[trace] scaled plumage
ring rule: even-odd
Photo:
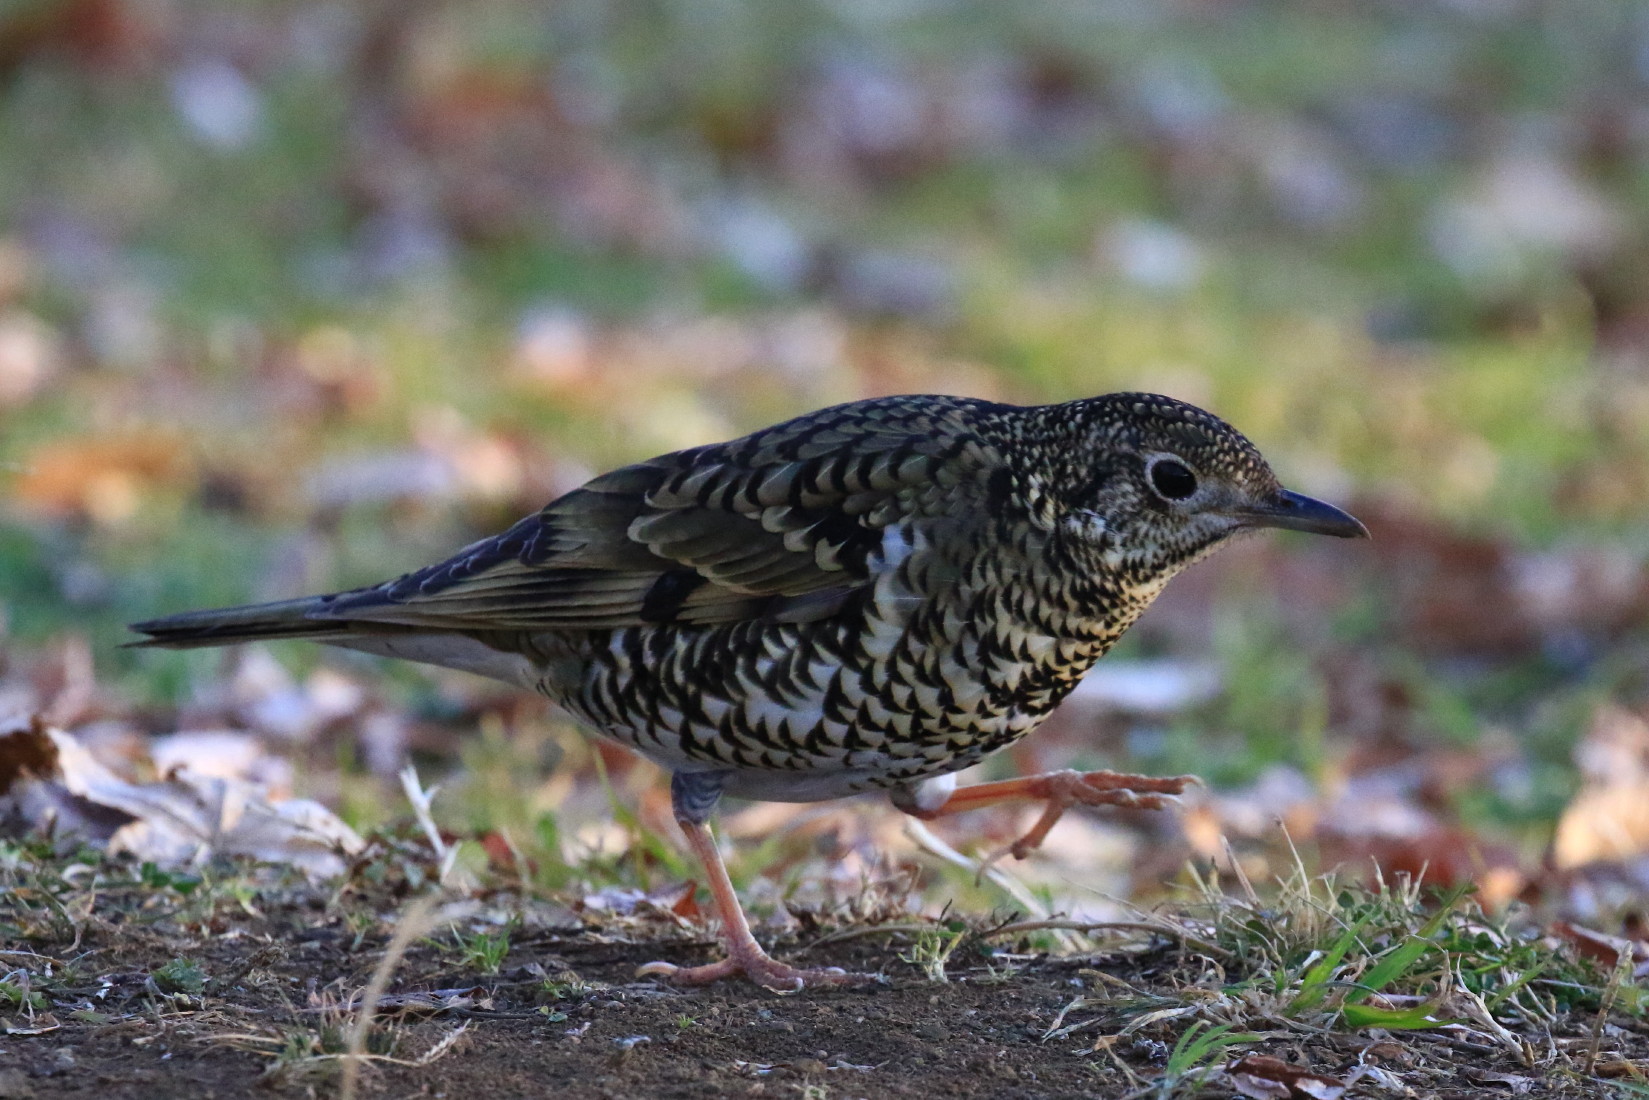
[[[1355,520],[1330,506],[1284,491],[1255,447],[1219,418],[1173,399],[1145,394],[1116,394],[1034,409],[936,395],[881,398],[823,409],[736,440],[661,456],[599,477],[496,536],[393,582],[341,594],[176,616],[135,625],[154,646],[195,646],[295,637],[479,672],[542,691],[602,734],[623,742],[674,772],[677,811],[698,854],[711,858],[694,837],[720,794],[803,802],[885,787],[902,809],[939,813],[952,789],[950,775],[1031,732],[1177,573],[1244,527],[1279,526],[1345,536],[1367,534]],[[725,910],[733,966],[769,984],[821,977],[748,957]],[[1095,802],[1038,791],[1031,796]]]

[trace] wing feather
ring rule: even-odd
[[[833,614],[867,586],[881,566],[883,533],[889,525],[967,522],[982,506],[990,474],[1003,460],[969,428],[968,413],[981,405],[959,399],[938,405],[889,399],[821,412],[727,443],[667,455],[602,475],[495,537],[474,544],[452,558],[389,583],[330,598],[312,617],[446,629],[590,629],[664,622],[704,625],[757,618],[799,622]]]

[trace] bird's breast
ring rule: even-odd
[[[1122,631],[1116,624],[1071,617],[1028,571],[1002,563],[970,564],[936,554],[921,530],[901,529],[883,537],[872,582],[844,613],[805,623],[750,621],[701,627],[666,624],[593,632],[584,640],[581,672],[574,682],[544,683],[544,690],[601,731],[669,767],[722,767],[741,775],[789,773],[758,785],[770,798],[792,781],[798,791],[898,785],[967,766],[1034,730]]]

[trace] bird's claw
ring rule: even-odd
[[[1054,825],[1068,808],[1074,805],[1099,806],[1105,805],[1128,809],[1159,810],[1175,805],[1187,786],[1201,784],[1199,777],[1188,775],[1156,777],[1103,771],[1081,773],[1067,770],[1040,775],[1037,793],[1046,803],[1043,813],[1034,826],[1023,836],[991,855],[980,868],[980,876],[1007,854],[1022,860],[1042,844]]]
[[[796,968],[773,959],[758,948],[753,951],[742,951],[713,963],[691,967],[684,967],[659,960],[637,967],[637,977],[655,977],[677,986],[696,986],[741,976],[773,992],[786,995],[796,993],[810,986],[838,986],[864,984],[878,980],[874,975],[854,973],[836,967],[820,968]]]

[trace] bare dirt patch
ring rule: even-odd
[[[885,984],[781,996],[738,983],[684,991],[633,978],[637,964],[656,958],[699,963],[714,949],[702,930],[676,927],[659,911],[593,923],[541,903],[511,904],[524,918],[503,944],[459,921],[436,926],[400,959],[368,1036],[358,1096],[715,1098],[725,1096],[1028,1098],[1092,1096],[1311,1095],[1478,1097],[1486,1094],[1613,1097],[1649,1055],[1649,1038],[1617,1010],[1566,1011],[1497,1032],[1480,1024],[1418,1030],[1325,1028],[1266,1016],[1251,975],[1185,943],[1148,935],[1129,935],[1113,949],[1060,957],[1038,952],[1027,937],[994,937],[936,923],[830,939],[848,929],[809,928],[777,949],[808,963],[883,972]],[[91,910],[70,896],[29,908],[26,885],[13,898],[3,960],[11,993],[0,1048],[0,1097],[137,1098],[337,1095],[353,1008],[382,959],[398,906],[370,891],[190,883],[150,871],[128,883],[111,882]],[[1188,1050],[1222,997],[1236,1027],[1206,1050]],[[1252,1055],[1268,1055],[1322,1076],[1291,1091],[1274,1065]],[[1242,1055],[1259,1078],[1224,1072]],[[495,974],[480,973],[494,947],[504,956]],[[19,914],[35,914],[39,925],[17,925]]]

